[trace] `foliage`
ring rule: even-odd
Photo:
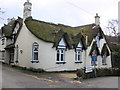
[[[31,67],[26,70],[38,73],[45,72],[44,69],[39,68],[35,69],[37,68],[33,68]]]
[[[97,68],[96,71],[96,77],[100,77],[109,76],[120,76],[120,69],[118,68]],[[82,77],[83,79],[94,78],[95,77],[94,73],[94,69],[93,72],[87,73],[81,73],[81,68],[79,71],[79,74],[80,72],[79,77]],[[77,76],[78,71],[78,69],[76,74]]]
[[[112,35],[117,36],[118,23],[118,20],[116,19],[111,19],[113,20],[110,20],[109,19],[107,28],[109,32],[109,35]]]
[[[88,43],[90,46],[91,42],[98,32],[102,32],[101,28],[99,26],[95,26],[95,24],[91,24],[77,27],[73,27],[65,25],[59,24],[55,24],[42,21],[40,21],[32,19],[27,20],[27,18],[25,22],[25,23],[28,29],[37,37],[45,41],[50,42],[56,42],[55,39],[60,37],[56,37],[56,34],[61,30],[63,30],[63,32],[68,34],[70,39],[73,45],[75,43],[72,39],[73,36],[75,36],[80,33],[85,37],[86,36],[88,36]]]
[[[112,52],[112,67],[116,68],[120,68],[120,57],[119,52]]]
[[[12,67],[17,69],[25,71],[23,70],[28,71],[29,71],[37,73],[41,73],[46,71],[45,70],[41,68],[35,68],[29,67],[31,68],[24,67],[13,65],[12,66]]]

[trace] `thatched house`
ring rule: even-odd
[[[1,28],[2,30],[2,34],[3,38],[5,38],[7,45],[6,43],[5,52],[5,62],[11,64],[17,65],[19,66],[26,67],[41,68],[47,71],[67,71],[79,69],[87,66],[91,66],[91,68],[94,64],[99,68],[107,68],[111,67],[111,51],[107,43],[103,32],[99,24],[99,20],[100,18],[97,13],[95,17],[95,22],[96,23],[87,25],[75,27],[68,26],[60,24],[55,24],[47,22],[36,20],[31,17],[31,8],[32,4],[28,1],[24,3],[24,15],[22,20],[19,16],[17,20],[13,20],[6,25]],[[95,56],[95,60],[94,62],[94,58]]]

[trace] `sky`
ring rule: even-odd
[[[30,0],[30,1],[32,4],[32,17],[35,19],[43,21],[50,22],[57,24],[59,23],[62,24],[72,26],[79,26],[94,23],[95,21],[94,16],[95,18],[95,16],[97,12],[100,17],[100,25],[105,33],[107,34],[108,32],[106,29],[106,28],[108,25],[108,21],[112,19],[118,19],[118,1],[120,0]],[[0,11],[4,12],[5,13],[0,13],[0,26],[3,26],[6,22],[7,24],[7,18],[13,18],[13,17],[17,18],[18,16],[23,17],[23,4],[28,0],[0,0]]]

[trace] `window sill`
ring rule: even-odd
[[[35,61],[31,61],[31,63],[39,63],[39,61],[37,60]]]
[[[106,64],[101,64],[104,65],[108,65]]]
[[[65,64],[67,62],[64,61],[62,62],[56,62],[56,64]]]
[[[96,64],[95,64],[96,67],[98,65]],[[94,66],[94,65],[90,65],[93,66]]]
[[[75,63],[84,63],[81,61],[75,61]]]

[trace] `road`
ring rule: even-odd
[[[67,77],[62,78],[64,77],[50,76],[49,74],[41,76],[32,75],[27,73],[24,73],[15,69],[3,65],[2,68],[2,88],[118,88],[118,77],[104,77],[92,79],[85,80],[81,82],[66,78]]]

